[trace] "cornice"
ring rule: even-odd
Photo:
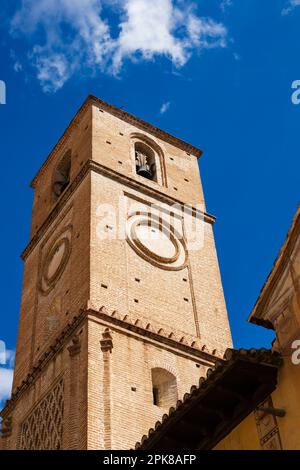
[[[216,350],[209,352],[207,347],[201,344],[199,339],[191,340],[190,336],[179,335],[171,331],[167,331],[162,328],[155,328],[148,322],[146,326],[138,319],[134,319],[127,314],[122,316],[116,311],[109,312],[103,305],[99,310],[95,310],[89,302],[87,307],[80,310],[78,316],[74,316],[72,321],[64,328],[60,334],[40,358],[19,386],[15,390],[10,399],[6,403],[0,415],[3,418],[7,417],[12,411],[18,401],[25,392],[36,380],[41,374],[47,365],[67,343],[75,332],[82,324],[85,319],[97,318],[113,326],[138,335],[139,337],[158,342],[184,353],[191,355],[199,360],[211,365],[223,360],[218,355]]]
[[[299,205],[296,212],[289,230],[287,234],[286,239],[280,250],[278,255],[275,260],[272,269],[261,290],[259,296],[249,317],[248,321],[270,329],[275,329],[270,321],[263,318],[264,309],[267,303],[270,299],[276,287],[278,281],[286,268],[287,265],[290,261],[291,256],[296,243],[299,237],[300,229],[300,205]]]
[[[184,202],[172,196],[168,195],[156,188],[150,187],[143,183],[135,180],[114,170],[96,162],[91,160],[88,160],[74,179],[58,201],[55,206],[22,253],[21,258],[25,260],[40,240],[53,220],[55,219],[73,193],[90,170],[119,182],[124,185],[140,192],[160,201],[170,205],[176,204],[179,205],[184,205]],[[185,209],[189,210],[192,216],[198,216],[208,223],[213,224],[215,223],[216,219],[213,215],[201,211],[192,206],[188,206]]]
[[[135,318],[130,314],[121,315],[121,313],[117,311],[110,312],[103,306],[98,310],[91,307],[88,312],[90,315],[103,320],[128,331],[133,332],[140,336],[162,343],[165,345],[194,356],[210,364],[213,364],[221,359],[216,349],[209,351],[208,347],[197,338],[193,336],[175,331],[152,324],[144,319]]]
[[[80,184],[89,170],[89,160],[82,168],[67,188],[59,199],[54,207],[40,227],[35,234],[31,239],[26,247],[21,254],[22,260],[25,260],[44,235],[46,231],[53,221],[63,209],[73,193]]]
[[[70,122],[66,129],[57,143],[51,151],[47,158],[35,176],[31,183],[31,187],[35,188],[39,176],[43,174],[52,159],[66,142],[75,127],[76,128],[80,122],[83,115],[88,108],[93,105],[97,106],[115,116],[133,125],[138,128],[147,132],[177,147],[198,158],[202,155],[202,151],[198,148],[174,136],[139,118],[104,101],[92,95],[89,95]]]
[[[75,115],[72,119],[60,138],[48,155],[46,159],[34,177],[30,184],[30,187],[35,188],[38,178],[44,173],[51,161],[54,157],[60,150],[64,146],[72,132],[76,128],[77,128],[85,112],[89,106],[88,99],[86,99]]]
[[[142,119],[108,103],[90,94],[87,99],[90,103],[95,105],[107,111],[125,121],[130,123],[143,130],[187,152],[199,158],[202,154],[202,150],[188,143],[183,140],[178,138],[173,135],[166,132]]]

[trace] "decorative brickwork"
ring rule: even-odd
[[[10,438],[0,440],[8,449],[129,449],[163,413],[165,409],[176,402],[223,353],[231,341],[212,229],[215,218],[205,212],[204,196],[199,178],[197,158],[201,151],[126,113],[90,96],[33,181],[34,195],[30,241],[22,256],[24,263],[23,287],[12,396],[1,413],[3,420],[12,417],[13,425]],[[142,151],[147,145],[155,158],[153,180],[136,172],[135,150]],[[199,250],[190,246],[187,233],[197,217],[203,230],[204,243]],[[104,226],[111,236],[101,239],[101,208],[108,204],[119,216],[116,221],[106,221]],[[151,370],[156,367],[171,372],[152,383]],[[150,230],[155,235],[147,241],[148,222],[152,223]],[[158,391],[156,405],[153,396],[155,385]],[[60,164],[67,154],[68,160],[61,169]],[[64,385],[59,380],[64,376]]]
[[[13,417],[9,416],[8,417],[4,419],[2,423],[2,427],[1,436],[4,437],[8,437],[11,435],[12,429],[12,418]]]
[[[62,378],[54,387],[37,405],[31,413],[22,424],[21,429],[20,450],[59,450],[62,446],[63,424],[64,400],[64,383]]]
[[[108,328],[106,328],[102,335],[102,339],[100,341],[101,350],[103,353],[103,372],[102,383],[103,389],[104,423],[104,448],[108,450],[111,449],[111,372],[110,355],[113,348],[113,344],[111,335]]]

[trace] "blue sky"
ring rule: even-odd
[[[300,78],[300,0],[200,0],[196,2],[176,0],[2,0],[0,16],[0,80],[5,81],[7,90],[6,105],[0,105],[0,147],[2,159],[1,198],[2,228],[1,233],[2,259],[0,340],[4,340],[9,350],[7,365],[0,368],[0,400],[5,398],[11,374],[13,352],[15,348],[22,278],[22,264],[19,255],[28,242],[33,193],[28,184],[87,95],[91,93],[142,118],[204,150],[200,165],[208,211],[217,216],[215,234],[225,293],[235,346],[252,347],[269,346],[273,335],[264,329],[247,324],[246,320],[284,239],[299,200],[299,139],[300,107],[291,102],[292,82]]]

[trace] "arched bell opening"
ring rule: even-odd
[[[150,147],[142,142],[136,142],[134,150],[135,150],[135,157],[136,173],[140,176],[157,182],[157,173],[155,153]]]
[[[54,170],[52,187],[53,193],[55,199],[59,198],[61,194],[65,191],[70,182],[71,160],[71,152],[69,149],[64,155],[58,164],[55,170]]]

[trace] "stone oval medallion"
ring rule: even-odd
[[[152,264],[163,269],[170,270],[178,270],[182,269],[186,266],[187,258],[187,252],[183,238],[178,235],[175,230],[162,220],[153,214],[140,212],[131,215],[127,221],[127,229],[126,231],[127,241],[137,254]]]
[[[44,269],[44,279],[49,283],[53,283],[58,276],[61,270],[64,266],[66,264],[70,249],[70,243],[68,238],[64,237],[57,241],[49,253],[45,262]]]
[[[44,258],[42,265],[42,269],[40,279],[40,289],[43,294],[47,294],[55,285],[61,276],[66,266],[70,256],[71,250],[71,230],[67,229],[55,240],[51,244]]]

